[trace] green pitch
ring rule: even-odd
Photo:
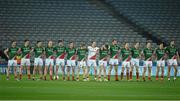
[[[117,100],[121,99],[126,100],[137,100],[141,99],[152,100],[156,99],[157,100],[163,100],[163,99],[167,100],[171,99],[175,100],[180,100],[180,80],[175,81],[170,81],[170,82],[166,79],[163,81],[155,81],[154,77],[152,82],[148,81],[144,82],[140,81],[141,82],[131,81],[132,82],[124,81],[114,81],[113,77],[111,82],[98,82],[93,80],[88,82],[78,81],[80,82],[74,81],[60,81],[62,80],[54,81],[37,81],[27,80],[24,77],[22,81],[16,81],[12,79],[8,81],[5,80],[5,76],[0,75],[0,100],[14,100],[12,99],[21,100],[73,100]]]

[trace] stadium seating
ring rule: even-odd
[[[85,41],[88,45],[93,40],[97,41],[99,47],[103,43],[109,42],[113,38],[117,38],[121,44],[126,41],[132,43],[138,41],[143,42],[143,46],[147,39],[147,38],[141,35],[138,31],[133,29],[133,26],[122,20],[117,19],[117,18],[110,14],[105,10],[100,7],[101,6],[94,3],[90,3],[90,0],[0,0],[0,32],[1,36],[0,37],[0,41],[4,48],[9,46],[11,40],[15,39],[18,40],[18,46],[22,45],[24,39],[27,38],[31,40],[33,45],[37,40],[41,40],[45,42],[50,39],[55,41],[59,39],[63,39],[67,42],[71,40],[76,42],[77,45],[81,41]],[[111,3],[114,7],[127,16],[132,19],[135,19],[137,24],[145,25],[145,23],[150,23],[140,18],[145,16],[138,15],[132,11],[143,12],[138,5],[138,2],[133,5],[133,1],[129,6],[127,2],[130,0],[107,0],[107,2]],[[150,16],[147,20],[154,24],[159,22],[150,20],[155,18]],[[151,24],[149,24],[148,28],[154,28],[153,30],[162,30],[157,28]],[[155,11],[156,13],[156,8],[152,9],[147,8],[153,15]],[[129,9],[132,5],[135,9]],[[166,27],[166,22],[162,26]],[[152,44],[156,47],[156,42]],[[121,1],[125,2],[121,5]],[[176,21],[176,19],[172,19],[170,20]],[[161,13],[166,13],[166,10]],[[169,21],[168,17],[166,21]],[[158,33],[163,33],[162,31]],[[137,19],[133,18],[136,17]],[[143,22],[139,21],[142,20]],[[175,23],[178,24],[178,22]]]
[[[180,44],[180,1],[178,0],[105,0],[105,2],[111,6],[117,11],[119,15],[121,15],[125,17],[130,21],[141,28],[142,28],[151,34],[158,39],[166,43],[169,43],[170,40],[175,40],[176,43],[179,48],[180,48],[179,44]]]

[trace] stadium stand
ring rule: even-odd
[[[132,43],[138,40],[144,44],[148,40],[149,40],[146,36],[142,35],[141,31],[136,30],[136,28],[124,20],[123,18],[115,16],[117,14],[110,14],[111,10],[108,9],[104,4],[100,5],[96,3],[100,2],[96,0],[0,0],[0,32],[1,36],[0,37],[3,48],[8,47],[10,43],[10,40],[15,39],[18,41],[18,45],[22,45],[24,39],[27,38],[31,40],[33,44],[38,40],[46,41],[50,39],[56,41],[59,39],[63,39],[67,42],[71,40],[76,42],[77,44],[81,41],[88,43],[93,40],[97,41],[99,47],[103,42],[109,42],[113,38],[117,38],[121,44],[126,41]],[[129,9],[134,2],[127,0],[105,0],[110,4],[120,11],[120,13],[126,14],[130,18],[135,19],[136,15],[133,11],[134,9]],[[138,14],[137,24],[141,24],[140,20],[144,21],[144,26],[146,21],[142,20]],[[146,25],[149,29],[155,27],[150,24]],[[149,9],[149,12],[156,12],[154,7],[154,9]],[[148,21],[153,20],[153,17],[149,17]],[[156,46],[156,42],[153,41],[153,45]],[[137,4],[138,7],[138,3],[135,2],[134,8]],[[122,7],[121,2],[125,2]],[[135,10],[141,10],[140,7]],[[126,4],[129,1],[130,5]],[[163,26],[166,27],[165,24],[161,26]],[[157,30],[161,30],[158,27]],[[171,24],[167,26],[172,26]],[[157,21],[150,22],[152,23]],[[143,2],[141,5],[143,6]]]
[[[153,36],[151,37],[156,37],[157,39],[162,41],[168,44],[170,40],[175,40],[175,41],[177,45],[179,49],[180,47],[179,45],[180,43],[180,1],[178,0],[136,0],[105,0],[105,1],[110,7],[111,5],[119,15],[123,16],[133,23],[137,26],[143,29],[147,32]]]

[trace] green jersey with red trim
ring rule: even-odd
[[[22,58],[30,59],[28,58],[30,58],[30,54],[31,48],[30,46],[25,46],[21,47],[21,49],[22,55],[21,53]]]
[[[76,56],[76,49],[74,48],[70,49],[72,48],[66,48],[67,58],[69,60],[75,60],[76,58],[75,54]]]
[[[42,55],[44,51],[44,48],[42,47],[36,47],[34,48],[35,58],[42,58]]]
[[[131,49],[132,57],[133,58],[139,58],[141,51],[140,49],[133,48]]]
[[[80,47],[77,51],[78,59],[80,61],[85,60],[88,50],[86,49],[80,49]]]
[[[123,48],[121,51],[122,56],[122,60],[125,61],[130,61],[131,59],[131,55],[130,57],[131,53],[131,51],[132,50],[128,49]]]
[[[158,48],[157,50],[156,48],[156,52],[157,60],[164,60],[165,58],[164,59],[165,53],[165,49],[164,48],[162,49]]]
[[[117,45],[110,45],[109,49],[110,53],[110,58],[117,59],[118,59],[119,55],[119,53],[120,47]]]
[[[20,48],[15,47],[13,48],[12,46],[11,49],[10,47],[8,51],[9,59],[15,59],[17,55],[17,53],[19,49]]]
[[[143,51],[144,57],[145,55],[145,60],[148,61],[152,61],[153,51],[153,49],[151,49],[145,48]]]
[[[176,55],[177,51],[177,48],[176,47],[172,47],[170,46],[166,48],[166,53],[168,53],[168,59],[176,59],[177,57],[177,53]]]
[[[61,59],[65,59],[66,51],[66,47],[64,46],[56,46],[54,49],[55,52],[56,50],[56,54],[57,58]]]
[[[54,48],[52,47],[47,47],[45,48],[46,58],[54,59]]]
[[[103,49],[102,51],[102,48],[99,52],[100,58],[99,56],[100,60],[107,61],[108,51],[108,49]]]

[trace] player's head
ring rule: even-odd
[[[151,42],[147,41],[149,42],[146,42],[146,46],[147,48],[151,48]]]
[[[127,42],[125,42],[125,48],[128,49],[129,47],[129,43]]]
[[[72,42],[73,41],[69,42],[69,47],[72,48],[74,47],[74,43]]]
[[[171,41],[170,42],[170,46],[175,46],[175,41],[173,40]]]
[[[37,41],[37,46],[40,47],[42,46],[42,42],[41,41]]]
[[[163,49],[164,45],[164,43],[162,41],[159,45],[159,48],[162,49]]]
[[[48,42],[48,47],[52,47],[53,45],[53,43],[50,39]]]
[[[106,48],[107,50],[109,46],[108,45],[108,44],[103,44],[102,47],[102,49],[106,50]]]
[[[94,41],[92,41],[92,47],[96,47],[96,42]]]
[[[11,45],[12,47],[16,47],[17,42],[14,40],[12,42],[11,40]]]
[[[113,45],[116,45],[117,44],[117,40],[115,39],[113,39],[112,42]]]
[[[63,46],[64,45],[64,41],[62,40],[58,40],[58,44],[61,46]]]
[[[134,45],[135,48],[139,48],[140,43],[138,42],[137,41]]]
[[[25,46],[29,46],[30,42],[27,38],[25,41],[24,39],[24,44]]]
[[[86,47],[84,42],[81,42],[80,44],[80,48],[83,49]]]

